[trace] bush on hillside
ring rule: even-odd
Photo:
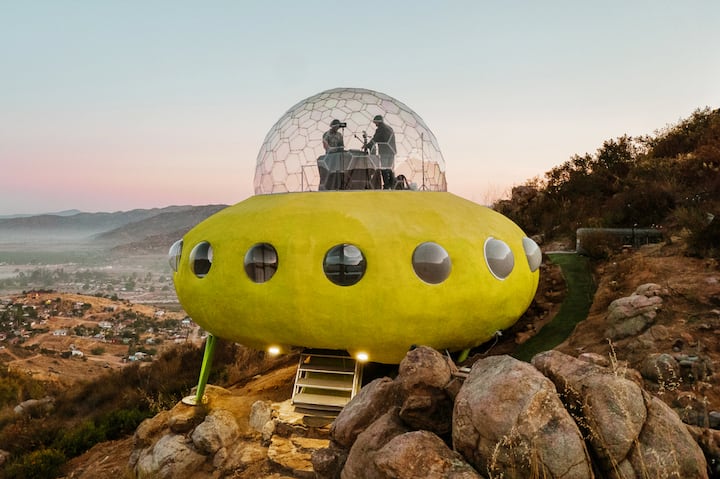
[[[7,465],[4,472],[4,476],[8,479],[46,479],[56,477],[61,473],[61,469],[66,460],[64,454],[60,451],[53,449],[41,449],[24,456],[18,460]]]
[[[607,227],[648,226],[654,226],[661,225],[667,216],[675,206],[675,200],[673,194],[661,185],[653,184],[641,185],[636,188],[630,188],[615,195],[608,199],[603,217],[603,225]]]
[[[690,253],[702,256],[718,256],[718,248],[714,242],[716,226],[710,222],[713,217],[720,215],[720,110],[705,109],[696,111],[689,118],[658,132],[655,137],[621,137],[607,141],[593,154],[577,155],[546,173],[542,179],[534,178],[522,186],[514,188],[510,199],[497,202],[493,207],[513,220],[529,235],[542,234],[546,240],[574,238],[577,229],[583,227],[609,227],[622,228],[662,226],[668,236],[687,232]]]

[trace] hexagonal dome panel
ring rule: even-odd
[[[446,191],[445,166],[443,157],[435,137],[418,115],[406,105],[383,93],[359,88],[336,88],[319,93],[300,102],[291,108],[275,123],[266,136],[257,158],[254,184],[255,194],[263,194],[318,190],[320,181],[318,170],[318,161],[325,153],[322,141],[323,133],[329,129],[330,123],[334,118],[348,125],[342,131],[345,151],[356,152],[362,151],[364,133],[371,139],[375,129],[372,119],[376,115],[382,115],[385,121],[394,131],[397,150],[395,156],[394,175],[404,175],[408,182],[418,189],[434,191]]]

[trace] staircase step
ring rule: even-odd
[[[350,396],[335,396],[329,395],[301,392],[296,394],[293,400],[293,404],[300,407],[316,409],[331,409],[335,408],[342,409],[350,400]]]
[[[296,411],[314,415],[337,415],[354,396],[358,392],[362,378],[362,365],[358,363],[344,351],[322,350],[306,350],[301,354],[293,390],[292,403]]]
[[[345,391],[353,391],[353,377],[349,375],[342,375],[342,376],[326,374],[312,373],[308,373],[307,376],[298,378],[296,382],[296,386],[303,387],[309,387],[323,389]]]
[[[355,361],[349,358],[335,357],[322,357],[310,356],[299,365],[300,369],[305,371],[328,372],[354,375],[355,367]]]

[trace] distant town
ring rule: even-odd
[[[101,268],[79,268],[75,265],[59,266],[50,266],[14,265],[0,264],[0,295],[32,290],[52,289],[56,291],[106,297],[116,300],[122,299],[141,304],[166,304],[179,306],[170,274],[157,273],[150,271],[117,271],[109,267]]]
[[[69,212],[65,215],[46,215],[0,218],[0,365],[37,379],[64,382],[84,381],[103,374],[108,370],[150,363],[161,353],[182,343],[201,344],[205,334],[184,312],[177,299],[167,258],[168,247],[194,225],[220,209],[223,205],[181,206],[110,213]]]
[[[168,310],[155,306],[134,304],[125,299],[57,292],[53,290],[33,290],[0,299],[0,357],[12,369],[19,370],[39,379],[53,379],[53,374],[72,381],[97,372],[102,368],[119,368],[136,361],[148,362],[161,352],[179,343],[191,342],[199,345],[204,337],[203,331],[180,310]],[[96,368],[77,367],[77,361]]]

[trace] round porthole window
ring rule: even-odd
[[[204,241],[196,245],[191,252],[189,260],[193,273],[199,278],[204,278],[208,273],[212,265],[213,255],[212,247],[209,242]]]
[[[349,244],[341,244],[330,249],[326,254],[323,263],[323,270],[327,278],[335,284],[342,286],[349,286],[357,283],[363,277],[366,270],[366,260],[360,249],[353,245]]]
[[[182,239],[175,242],[170,248],[168,254],[168,261],[173,271],[176,272],[178,271],[182,250],[183,243]]]
[[[500,240],[493,238],[489,238],[485,243],[484,250],[486,262],[492,274],[499,279],[505,279],[512,271],[514,267],[514,257],[512,251],[506,243]]]
[[[277,270],[278,266],[278,256],[274,247],[267,243],[259,243],[250,248],[247,252],[244,258],[244,264],[245,272],[252,281],[256,283],[263,283],[270,280]]]
[[[452,266],[449,255],[443,247],[433,242],[425,242],[416,247],[412,256],[412,266],[417,276],[424,281],[431,284],[437,284],[446,280],[450,274]]]
[[[522,241],[523,246],[528,262],[529,267],[531,272],[535,272],[540,266],[542,261],[542,252],[540,248],[535,241],[525,236]]]

